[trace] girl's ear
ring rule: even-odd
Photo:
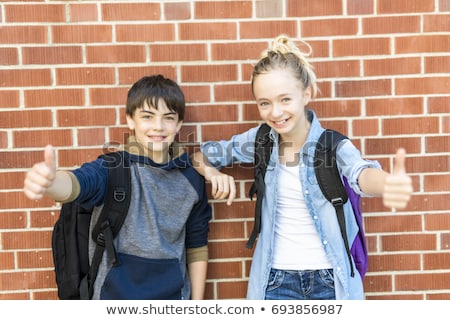
[[[304,100],[304,106],[308,105],[311,100],[312,96],[312,89],[313,88],[309,87],[305,89],[304,92],[303,96]]]
[[[126,115],[126,118],[128,126],[130,130],[134,130],[135,129],[135,125],[134,121],[132,117],[128,115]]]

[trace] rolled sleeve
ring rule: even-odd
[[[346,177],[350,185],[354,191],[364,197],[372,197],[372,195],[364,193],[361,189],[359,185],[358,180],[359,176],[364,169],[369,168],[381,169],[381,166],[378,161],[374,160],[363,159],[360,152],[353,144],[350,140],[346,140],[338,146],[337,154],[337,158],[338,166],[341,170],[341,174]]]

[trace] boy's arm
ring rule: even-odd
[[[32,200],[37,200],[42,199],[44,195],[49,197],[56,201],[63,201],[68,199],[72,192],[72,179],[68,171],[56,171],[55,157],[53,147],[49,145],[44,149],[44,161],[35,164],[32,168],[26,175],[24,183],[24,192],[27,197]]]
[[[395,157],[394,164],[394,169],[391,175],[383,170],[372,168],[367,168],[361,171],[358,180],[359,186],[364,193],[381,196],[383,197],[383,202],[385,206],[393,208],[405,208],[411,197],[413,191],[411,178],[406,174],[405,167],[405,149],[399,149]]]
[[[230,205],[236,196],[236,189],[235,182],[233,177],[222,173],[210,164],[206,157],[204,156],[202,152],[198,151],[191,155],[192,164],[195,170],[200,174],[205,177],[206,180],[210,182],[212,186],[211,193],[214,199],[222,200],[228,197],[227,204]]]
[[[207,245],[202,247],[196,248],[191,248],[187,249],[187,257],[188,269],[191,285],[191,300],[200,300],[204,299],[204,295],[206,283],[207,274],[208,256],[208,249]]]
[[[208,261],[197,261],[190,263],[188,267],[191,284],[191,300],[204,300],[204,295],[206,283],[207,271],[207,267]]]

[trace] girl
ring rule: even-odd
[[[316,77],[312,67],[303,54],[286,36],[280,36],[273,42],[273,47],[265,51],[253,70],[252,89],[261,118],[271,127],[270,138],[275,142],[265,177],[265,193],[262,206],[262,226],[252,263],[247,294],[248,299],[364,299],[362,279],[358,273],[351,277],[350,266],[333,207],[325,198],[321,192],[312,166],[316,142],[324,129],[320,124],[314,112],[307,107],[317,92]],[[390,174],[382,170],[377,162],[362,159],[361,154],[349,140],[344,140],[338,147],[337,162],[341,175],[347,177],[352,188],[362,196],[382,196],[385,205],[394,208],[405,208],[412,192],[411,179],[404,172],[405,151],[401,148],[396,155],[394,173]],[[235,199],[236,191],[233,177],[220,173],[219,169],[232,163],[252,163],[254,142],[258,127],[234,136],[229,141],[207,142],[201,146],[201,151],[193,154],[194,166],[212,185],[212,193],[215,199],[228,199],[228,205]],[[350,202],[344,207],[347,224],[348,239],[354,239],[358,229]]]

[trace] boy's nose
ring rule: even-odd
[[[162,118],[158,117],[155,117],[153,123],[154,128],[158,129],[162,129],[163,127],[163,123]]]

